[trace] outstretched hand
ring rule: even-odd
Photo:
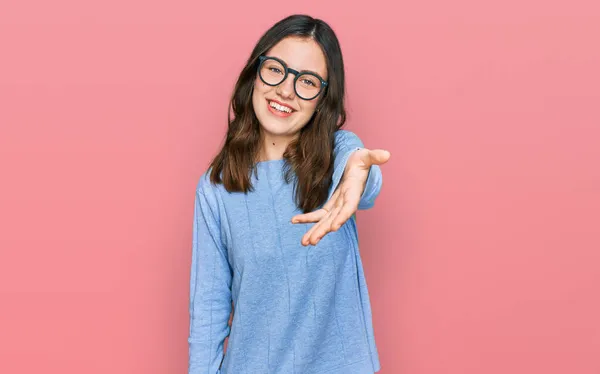
[[[310,245],[315,245],[329,232],[336,231],[356,212],[368,178],[369,170],[372,165],[380,165],[386,163],[390,157],[390,153],[385,150],[371,150],[363,148],[352,153],[348,160],[340,183],[328,201],[319,209],[309,213],[297,215],[292,218],[292,223],[304,223],[317,222],[302,238],[301,242],[303,246]]]

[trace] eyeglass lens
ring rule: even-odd
[[[295,86],[296,92],[301,98],[307,99],[311,99],[317,96],[321,89],[321,81],[316,76],[309,74],[301,74],[296,80]],[[269,85],[276,85],[281,83],[285,78],[285,68],[279,61],[272,59],[267,59],[263,62],[259,73],[262,79]]]

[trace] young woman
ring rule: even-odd
[[[344,68],[341,50],[334,32],[324,21],[297,14],[279,21],[261,37],[241,73],[232,96],[228,130],[224,145],[198,183],[195,200],[190,296],[189,374],[372,374],[381,368],[374,338],[369,297],[358,247],[355,211],[372,207],[382,185],[381,165],[391,157],[388,151],[366,149],[356,135],[341,128],[345,121],[344,96]],[[223,342],[229,336],[225,355]]]

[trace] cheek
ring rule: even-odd
[[[258,94],[262,95],[268,92],[273,88],[265,84],[257,77],[254,83],[253,94]]]
[[[302,111],[307,117],[311,117],[315,111],[316,109],[317,104],[317,100],[312,100],[314,101],[301,101],[299,105]]]
[[[266,87],[263,83],[258,80],[256,80],[254,85],[252,95],[252,102],[256,113],[257,107],[262,102],[260,101],[264,100],[264,95],[266,91],[265,88]]]

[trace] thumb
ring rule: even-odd
[[[369,157],[370,164],[375,164],[380,165],[385,163],[390,159],[391,155],[389,151],[380,149],[376,149],[374,150],[369,150]]]

